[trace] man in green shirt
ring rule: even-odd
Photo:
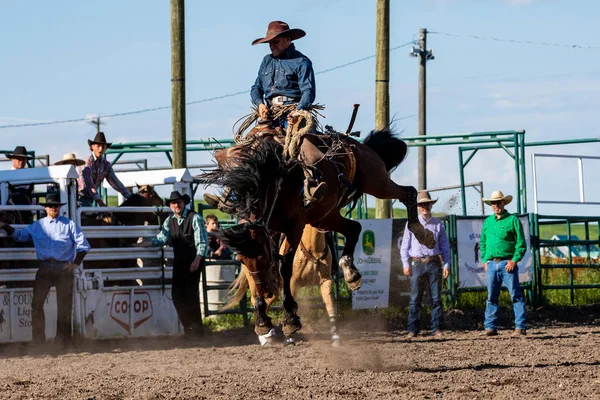
[[[501,191],[493,191],[489,199],[481,199],[487,204],[491,206],[494,214],[486,218],[483,225],[480,240],[480,249],[486,272],[486,277],[488,296],[486,306],[484,325],[485,329],[483,334],[487,336],[497,336],[497,313],[499,306],[498,302],[502,283],[506,286],[512,299],[515,318],[515,329],[512,336],[524,336],[526,332],[526,324],[525,301],[519,282],[517,263],[523,258],[527,249],[523,227],[519,219],[505,210],[505,206],[512,201],[513,196],[509,195],[505,196]]]

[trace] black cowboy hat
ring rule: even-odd
[[[168,207],[172,201],[181,200],[179,199],[183,200],[185,205],[189,204],[191,200],[188,194],[181,195],[179,191],[172,191],[169,198],[165,200],[165,203]]]
[[[39,202],[39,204],[45,207],[48,206],[62,206],[66,204],[67,203],[61,203],[60,200],[60,193],[50,193],[46,195],[46,201],[44,202]]]
[[[34,157],[30,155],[29,155],[25,146],[16,146],[13,152],[12,153],[8,153],[7,152],[6,157],[10,159],[15,158],[24,158],[31,159]]]
[[[255,39],[252,43],[252,45],[263,43],[267,43],[274,39],[278,37],[289,37],[292,41],[303,37],[306,35],[305,31],[297,28],[290,29],[288,24],[282,21],[273,21],[269,23],[266,35],[262,38]]]
[[[89,140],[88,138],[88,145],[97,144],[103,144],[107,146],[107,148],[111,146],[112,144],[112,142],[110,143],[106,141],[106,138],[104,133],[102,132],[97,132],[93,140]]]

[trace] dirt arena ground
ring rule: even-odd
[[[389,329],[389,323],[378,323],[377,317],[363,318],[360,331],[351,327],[357,325],[346,321],[341,332],[344,336],[343,347],[332,348],[326,337],[317,333],[305,333],[305,340],[294,346],[259,347],[250,329],[211,333],[203,340],[191,342],[173,338],[103,341],[83,344],[69,349],[36,348],[14,345],[0,347],[0,399],[246,399],[259,398],[298,399],[387,399],[410,398],[433,399],[511,399],[524,398],[563,399],[600,399],[600,320],[594,318],[574,323],[550,321],[543,318],[534,324],[525,339],[510,339],[510,330],[502,330],[498,337],[480,337],[477,329],[448,331],[442,340],[435,340],[428,332],[412,340],[406,339],[406,331]]]

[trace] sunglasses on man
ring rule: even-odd
[[[491,201],[490,204],[493,205],[499,205],[504,202],[501,200],[498,201]]]

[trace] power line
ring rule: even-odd
[[[554,47],[571,48],[591,50],[600,50],[600,46],[593,46],[574,44],[563,44],[544,42],[540,42],[525,40],[507,39],[503,38],[489,37],[485,37],[476,35],[464,34],[456,34],[444,32],[440,32],[428,31],[429,34],[436,34],[450,37],[467,38],[479,40],[495,41],[500,42],[504,42],[516,44],[524,44],[545,46]]]
[[[32,123],[0,125],[0,129],[30,127],[52,125],[90,121],[90,118],[78,118],[75,119],[52,121]],[[162,107],[149,108],[131,111],[112,114],[102,116],[102,118],[113,118],[133,115],[168,109],[172,106],[160,106]],[[209,102],[222,99],[249,93],[251,90],[246,90],[189,102],[186,102],[186,105],[191,105]],[[318,75],[341,69],[354,64],[362,62],[375,57],[375,54],[346,63],[314,73]],[[411,41],[389,49],[391,52],[407,46],[414,43]]]

